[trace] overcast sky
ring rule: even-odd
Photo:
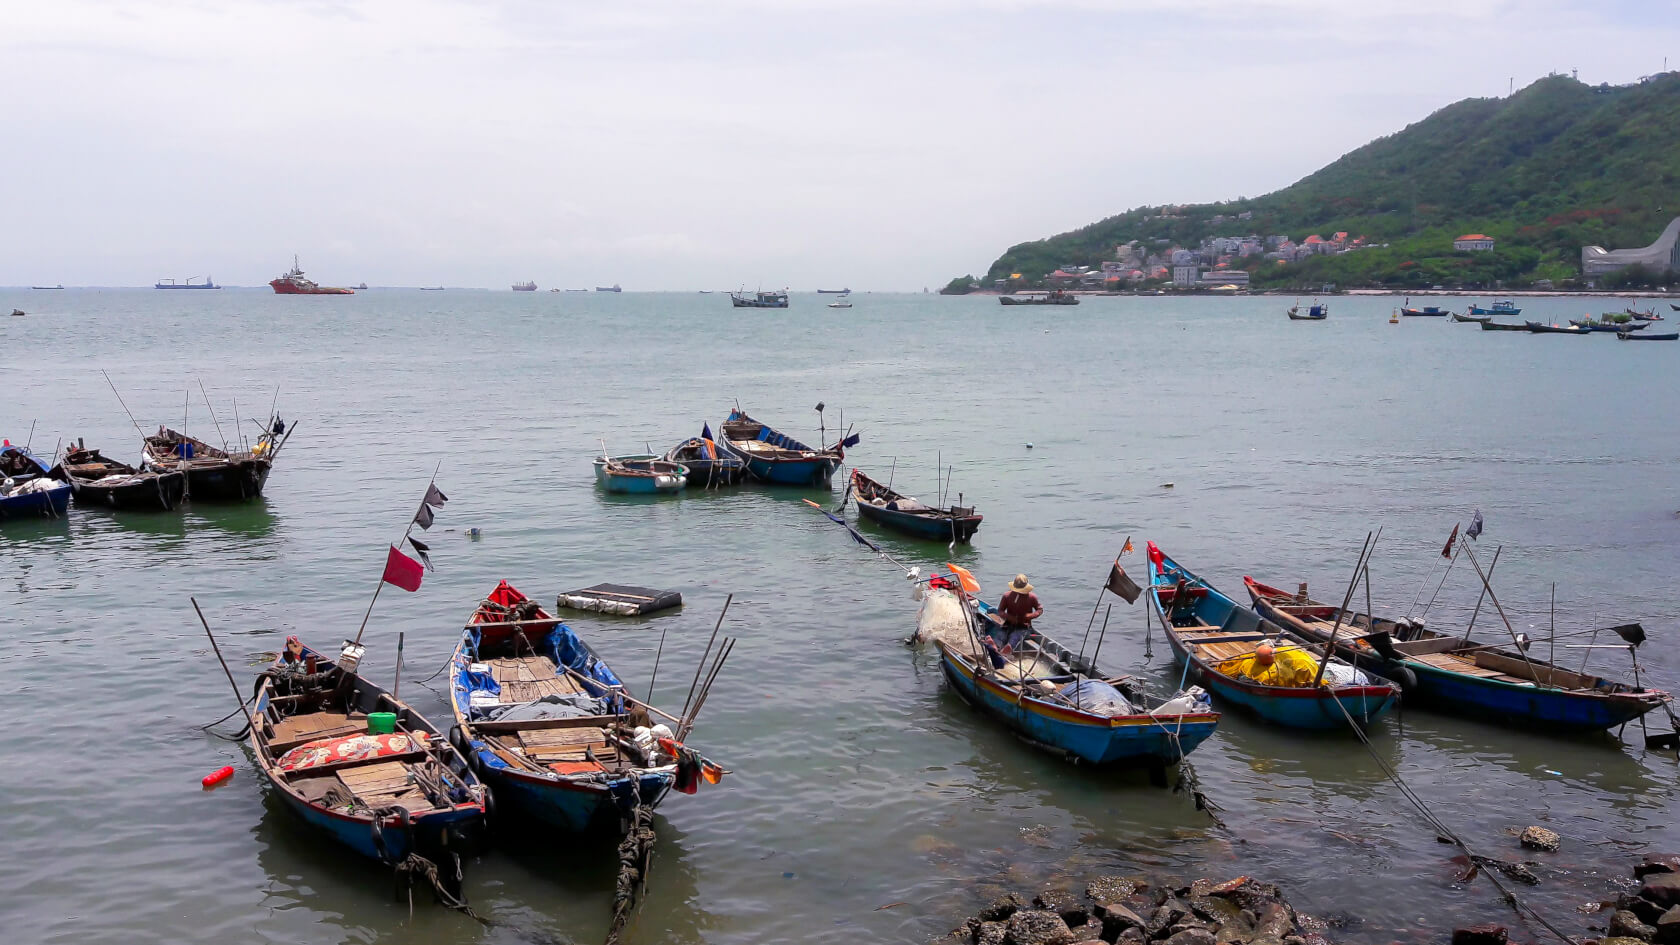
[[[132,285],[210,273],[223,283],[260,284],[286,270],[295,251],[311,276],[326,284],[499,286],[529,278],[546,287],[622,283],[628,290],[773,285],[919,289],[986,266],[1009,244],[1066,230],[1137,205],[1253,196],[1285,185],[1352,149],[1463,97],[1500,95],[1549,72],[1578,68],[1583,81],[1627,83],[1680,59],[1680,0],[1336,0],[1109,0],[1105,2],[726,0],[592,2],[0,0],[0,284]]]

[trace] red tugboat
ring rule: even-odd
[[[294,266],[287,274],[273,280],[269,283],[277,294],[302,294],[345,295],[354,294],[354,290],[347,288],[321,286],[305,277],[294,254]]]

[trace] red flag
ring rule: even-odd
[[[1459,527],[1456,523],[1441,553],[1441,557],[1451,558],[1456,540],[1458,535]]]
[[[421,585],[424,568],[420,563],[400,552],[395,546],[390,546],[382,580],[410,592],[417,591]]]

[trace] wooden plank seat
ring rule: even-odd
[[[1486,678],[1512,682],[1531,682],[1516,677],[1478,666],[1470,659],[1450,653],[1430,653],[1413,656],[1416,660],[1448,671]]]
[[[606,766],[616,763],[618,755],[616,746],[611,743],[606,729],[592,727],[568,729],[548,729],[519,732],[515,737],[526,756],[541,763],[561,761],[583,761],[590,755]]]
[[[493,734],[504,734],[549,729],[584,728],[602,728],[615,722],[618,716],[583,716],[529,720],[488,720],[473,723],[473,728],[477,731]]]
[[[276,757],[302,744],[324,738],[331,738],[360,733],[366,730],[366,718],[359,714],[353,716],[338,712],[322,711],[288,716],[272,724],[268,745],[272,754]]]
[[[293,782],[292,786],[312,802],[325,802],[332,806],[347,806],[351,799],[368,808],[402,807],[414,814],[434,809],[435,805],[410,779],[408,765],[400,760],[376,759],[374,763],[348,768],[326,776],[315,775],[321,769],[309,769],[313,776]]]

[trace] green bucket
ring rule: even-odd
[[[395,714],[390,712],[372,712],[367,715],[367,730],[369,734],[390,734],[394,732],[397,718]]]

